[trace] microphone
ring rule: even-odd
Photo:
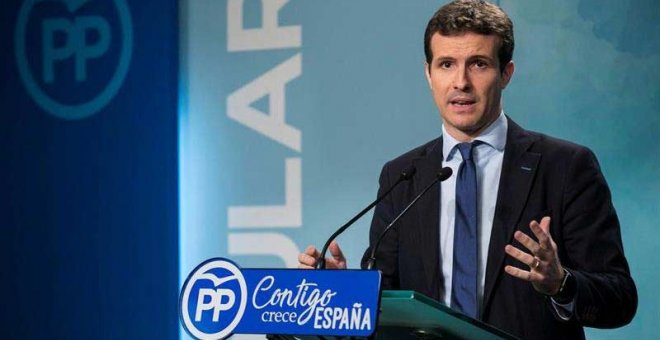
[[[318,269],[325,269],[326,265],[325,257],[328,248],[330,244],[335,238],[346,230],[350,226],[381,201],[397,186],[402,182],[411,179],[416,172],[416,168],[414,166],[410,166],[401,172],[397,180],[387,191],[382,194],[374,201],[345,224],[335,231],[326,242],[317,260],[315,268]]]
[[[393,227],[403,215],[405,215],[410,208],[432,187],[437,183],[445,180],[451,176],[453,171],[450,167],[445,167],[437,172],[435,180],[431,183],[407,205],[401,213],[397,216],[394,219],[383,231],[372,249],[370,256],[367,263],[367,269],[369,270],[374,269],[376,261],[376,253],[381,241],[384,237]]]

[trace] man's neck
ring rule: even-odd
[[[475,130],[461,130],[451,127],[450,125],[443,122],[446,132],[452,137],[458,141],[463,143],[466,142],[471,142],[478,137],[492,125],[499,117],[502,113],[502,109],[500,109],[498,114],[493,116],[487,123],[480,127]]]

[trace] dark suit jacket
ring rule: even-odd
[[[480,320],[524,339],[551,339],[584,338],[583,326],[606,328],[616,327],[629,323],[637,310],[637,293],[623,252],[619,222],[612,204],[609,189],[592,152],[584,147],[537,133],[526,131],[509,119],[507,137],[495,213],[489,247],[484,290]],[[443,289],[439,245],[439,190],[433,188],[418,203],[383,240],[377,254],[377,267],[383,272],[383,289],[416,290],[439,301]],[[526,266],[507,256],[504,251],[505,245],[510,243],[524,250],[513,238],[514,231],[519,230],[533,237],[528,223],[546,215],[552,216],[551,234],[558,247],[558,254],[563,266],[572,272],[577,280],[577,292],[574,317],[566,322],[557,317],[548,299],[535,291],[531,283],[514,278],[503,271],[506,264],[529,270]],[[373,245],[385,226],[432,180],[442,164],[442,139],[438,138],[385,164],[381,172],[379,194],[399,178],[400,172],[412,164],[418,170],[411,180],[402,183],[377,206],[370,230],[370,245],[362,262],[364,266]]]

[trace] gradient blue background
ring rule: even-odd
[[[36,105],[19,79],[14,52],[15,19],[22,1],[12,0],[0,4],[0,219],[0,255],[2,259],[0,325],[2,338],[176,339],[181,335],[177,317],[178,290],[187,273],[205,258],[228,255],[227,207],[240,204],[280,204],[284,193],[284,157],[302,158],[303,224],[301,228],[264,228],[259,231],[283,233],[302,249],[309,243],[320,245],[331,232],[375,197],[379,170],[384,162],[440,134],[440,120],[423,75],[422,33],[429,17],[444,1],[411,1],[377,0],[349,1],[292,0],[280,11],[280,25],[301,25],[302,47],[258,52],[227,53],[227,0],[127,1],[133,18],[134,49],[127,77],[115,98],[100,112],[84,120],[66,121],[51,116]],[[596,152],[609,183],[621,222],[625,250],[639,291],[639,310],[631,325],[615,330],[587,330],[588,338],[655,338],[660,305],[655,283],[660,281],[660,237],[655,229],[655,213],[660,210],[660,149],[656,141],[660,128],[660,4],[652,0],[500,1],[514,21],[516,36],[516,73],[504,96],[505,111],[522,126],[586,145]],[[226,97],[241,86],[297,53],[302,53],[302,75],[287,85],[287,122],[302,131],[303,151],[298,154],[251,131],[225,116]],[[354,269],[366,244],[368,216],[339,239]],[[244,267],[284,267],[281,259],[264,256],[243,256],[232,259]],[[260,0],[245,0],[245,24],[250,27],[260,27]],[[255,249],[273,245],[252,244]],[[265,102],[254,104],[265,111]]]
[[[127,76],[115,97],[102,110],[86,119],[66,121],[46,113],[29,96],[19,77],[14,47],[14,38],[17,14],[22,2],[13,0],[0,3],[0,191],[0,255],[2,266],[0,274],[0,339],[176,339],[178,335],[177,306],[178,302],[177,93],[178,70],[177,1],[129,1],[133,30],[133,52]],[[79,11],[87,15],[116,16],[116,12],[100,9],[106,5],[112,9],[112,1],[92,1]],[[89,62],[87,88],[105,84],[95,75],[112,72]],[[50,2],[41,7],[46,18],[60,18],[67,12],[61,4]],[[73,76],[58,65],[57,81],[65,82]],[[68,90],[71,97],[82,97],[75,89],[56,83],[60,90]],[[34,50],[40,45],[40,41],[27,40]],[[107,59],[116,59],[116,51],[111,49]],[[121,41],[115,33],[113,42]]]

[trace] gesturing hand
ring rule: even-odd
[[[330,243],[328,249],[332,257],[330,258],[326,258],[326,269],[346,269],[347,265],[345,257],[342,252],[338,244],[334,241]],[[298,259],[299,263],[298,268],[303,269],[311,269],[315,268],[316,261],[320,254],[318,250],[313,246],[311,245],[306,248],[304,252],[299,254]]]
[[[519,231],[515,231],[514,238],[522,244],[530,253],[525,252],[509,244],[505,246],[505,251],[508,255],[530,267],[529,271],[522,270],[518,268],[508,265],[504,268],[508,274],[517,278],[531,282],[536,291],[546,295],[553,295],[557,294],[561,286],[565,273],[560,263],[557,252],[557,247],[549,232],[550,224],[550,217],[546,216],[541,220],[540,224],[536,221],[530,221],[530,227],[538,242],[527,235]]]

